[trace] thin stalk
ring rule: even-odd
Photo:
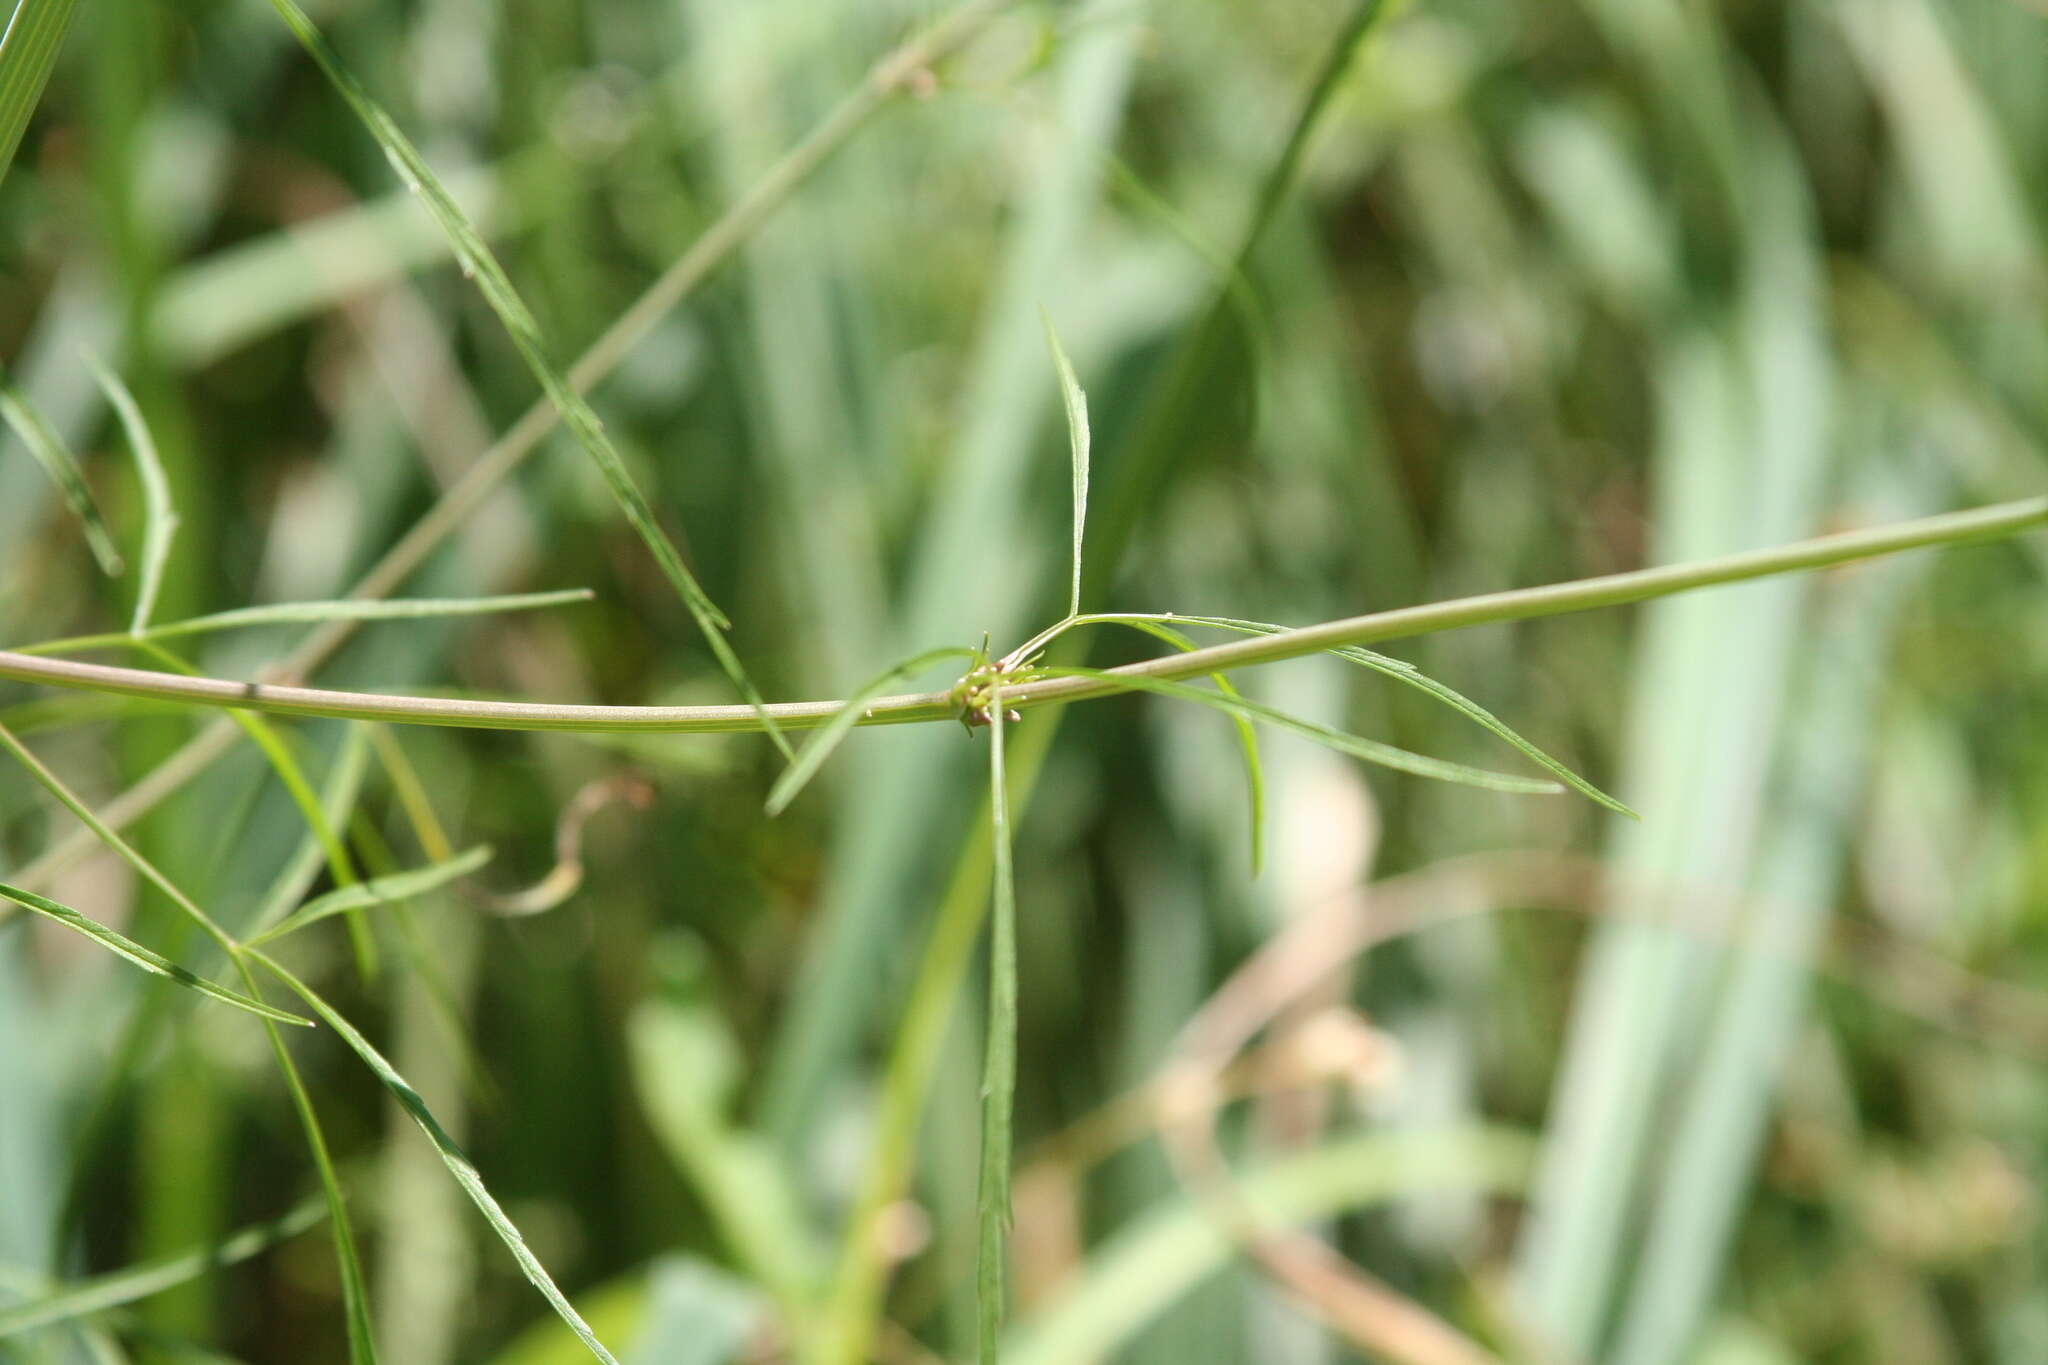
[[[840,1257],[824,1313],[800,1358],[805,1365],[858,1365],[874,1358],[874,1339],[882,1317],[880,1308],[890,1263],[881,1229],[888,1210],[907,1188],[916,1151],[917,1130],[939,1067],[939,1059],[991,900],[994,869],[993,788],[969,826],[907,994],[882,1081],[870,1153],[842,1236]],[[1058,727],[1042,724],[1022,727],[1005,750],[1008,810],[1018,817],[1027,809]]]
[[[1016,904],[1004,753],[1005,715],[999,688],[990,708],[990,802],[993,857],[986,1050],[982,1089],[982,1145],[977,1217],[979,1237],[977,1271],[978,1362],[982,1365],[997,1365],[1007,1297],[1007,1241],[1012,1219],[1011,1177],[1018,1018]]]
[[[2048,496],[1841,533],[1716,558],[1372,613],[1229,642],[1109,670],[1102,676],[1051,678],[1003,687],[1003,702],[1016,709],[1075,702],[1132,690],[1120,679],[1173,680],[1285,660],[1343,647],[1636,602],[1702,588],[1794,572],[1809,571],[1918,548],[1979,543],[2048,525]],[[662,707],[565,705],[357,693],[173,675],[0,651],[0,677],[47,685],[270,713],[462,727],[518,730],[700,733],[758,731],[762,722],[751,706]],[[954,718],[956,703],[946,691],[879,698],[865,705],[859,725],[915,723]],[[812,729],[828,723],[846,704],[831,700],[772,703],[765,708],[778,725]]]

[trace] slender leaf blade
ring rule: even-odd
[[[588,402],[550,358],[537,323],[481,235],[405,134],[342,63],[313,22],[293,0],[272,0],[272,5],[382,149],[407,187],[423,204],[447,238],[465,274],[472,278],[534,375],[604,479],[619,506],[685,604],[726,676],[761,718],[764,729],[787,759],[795,755],[724,636],[731,622],[704,591],[658,523],[651,505],[634,481]]]
[[[81,524],[88,545],[103,571],[112,577],[122,573],[125,566],[76,458],[41,413],[4,373],[0,371],[0,415],[50,477]]]
[[[418,1093],[355,1027],[312,989],[263,951],[248,948],[246,955],[277,976],[347,1043],[431,1141],[444,1164],[511,1253],[524,1274],[594,1357],[608,1365],[619,1364],[562,1292],[484,1183],[475,1167],[439,1123]]]
[[[5,176],[40,98],[57,57],[75,7],[75,0],[19,0],[0,41],[0,178]]]
[[[149,626],[179,521],[159,453],[148,426],[131,392],[118,375],[90,354],[86,359],[115,411],[127,437],[140,480],[144,501],[145,527],[141,575],[130,631],[138,634]]]
[[[1508,793],[1553,795],[1565,790],[1559,783],[1501,773],[1420,755],[1295,716],[1258,702],[1159,679],[1082,667],[1042,669],[1041,676],[1069,676],[1089,678],[1181,700],[1191,701],[1288,729],[1338,751],[1378,765],[1424,777]]]
[[[133,1303],[197,1278],[217,1268],[247,1260],[271,1246],[306,1231],[326,1217],[327,1210],[323,1199],[307,1199],[276,1219],[244,1228],[204,1248],[151,1260],[55,1288],[41,1297],[0,1308],[0,1339]]]
[[[823,727],[819,728],[773,785],[765,806],[767,815],[780,815],[800,793],[860,719],[866,705],[900,680],[908,678],[947,658],[975,658],[975,652],[964,646],[938,648],[910,657],[875,676],[854,693]]]
[[[1256,729],[1247,716],[1233,713],[1230,717],[1235,729],[1247,776],[1250,834],[1250,856],[1252,875],[1257,876],[1263,868],[1264,837],[1265,783]],[[1191,652],[1196,646],[1189,637],[1158,622],[1139,617],[1102,618],[1139,630],[1163,641],[1184,652]],[[1226,696],[1241,698],[1241,694],[1223,673],[1211,673],[1208,679]]]
[[[360,879],[346,848],[326,816],[321,802],[281,732],[266,718],[252,711],[230,710],[230,719],[249,736],[271,766],[325,857],[330,873],[341,886],[355,885]],[[351,920],[351,941],[359,969],[366,979],[375,980],[379,971],[379,959],[375,941],[364,924]],[[130,636],[129,643],[173,672],[194,675],[198,671],[168,649],[143,636]]]
[[[340,1276],[350,1365],[378,1365],[366,1279],[344,1190],[307,1087],[275,1025],[265,1023],[268,1039],[298,1116],[320,1181]],[[257,986],[245,952],[235,959],[245,982],[253,992]]]
[[[252,1014],[278,1022],[311,1027],[312,1020],[270,1006],[200,976],[76,910],[24,889],[0,882],[0,897],[63,925],[96,942],[142,969],[168,978],[188,988]]]
[[[1608,809],[1631,818],[1640,818],[1636,811],[1591,783],[1506,724],[1487,709],[1408,662],[1359,646],[1344,646],[1326,652],[1383,675],[1428,694],[1480,725],[1585,797]],[[1175,618],[1195,624],[1247,634],[1266,635],[1283,633],[1287,627],[1242,619],[1204,616]]]
[[[157,641],[246,628],[341,621],[360,622],[430,619],[528,611],[592,600],[595,595],[590,589],[570,589],[531,593],[448,599],[350,599],[264,604],[149,626],[138,635],[126,633],[70,637],[21,647],[15,652],[44,655],[129,645],[137,639]]]
[[[977,1208],[978,1241],[977,1278],[978,1359],[982,1365],[996,1365],[1006,1300],[1005,1245],[1011,1218],[1011,1172],[1017,1041],[1017,963],[1015,891],[1005,765],[1005,716],[1000,693],[989,710],[991,737],[990,762],[993,875],[987,1037],[981,1099],[982,1145]]]
[[[485,865],[494,854],[490,846],[480,845],[452,858],[409,871],[382,876],[344,886],[311,901],[264,932],[248,940],[249,947],[267,943],[332,916],[416,898],[471,873]]]
[[[1084,540],[1089,481],[1091,437],[1086,397],[1048,313],[1041,308],[1041,317],[1058,378],[1070,439],[1072,470],[1072,571],[1070,615],[1080,614]]]

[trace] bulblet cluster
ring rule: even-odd
[[[993,724],[993,710],[999,689],[1005,685],[1023,680],[1001,662],[984,659],[962,677],[948,693],[957,717],[969,732]],[[1003,713],[1007,722],[1021,721],[1021,714],[1012,708]]]

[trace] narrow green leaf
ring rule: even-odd
[[[1069,676],[1096,679],[1127,688],[1198,703],[1288,729],[1338,751],[1378,765],[1424,777],[1493,790],[1523,794],[1559,794],[1564,788],[1559,783],[1500,773],[1419,755],[1300,718],[1251,700],[1149,677],[1078,667],[1044,669],[1039,676]]]
[[[0,883],[0,898],[55,921],[91,939],[143,969],[168,978],[188,988],[268,1020],[311,1027],[312,1021],[302,1016],[276,1009],[197,975],[80,912],[32,892]]]
[[[182,890],[120,836],[8,730],[0,726],[0,746],[6,749],[104,844],[162,892],[209,935],[231,957],[251,999],[265,1015],[263,1025],[301,1121],[322,1182],[342,1280],[351,1365],[376,1365],[366,1286],[342,1189],[309,1096],[276,1024],[280,1021],[311,1025],[299,1016],[280,1014],[278,1021],[269,1017],[269,1007],[260,1004],[260,990],[249,965],[250,954]]]
[[[478,846],[450,859],[413,870],[382,876],[341,887],[315,899],[267,930],[246,942],[252,947],[275,940],[331,916],[406,900],[428,893],[483,866],[494,855],[490,846]]]
[[[377,1355],[366,1280],[345,1194],[309,1092],[276,1026],[266,1023],[265,1027],[272,1050],[291,1097],[320,1180],[341,1281],[350,1365],[377,1365]],[[237,953],[236,964],[251,992],[257,985],[248,963],[249,953]]]
[[[0,178],[5,175],[45,87],[75,7],[75,0],[19,0],[0,43]]]
[[[45,1326],[65,1322],[132,1303],[197,1278],[218,1268],[247,1260],[276,1243],[300,1234],[320,1222],[327,1214],[323,1200],[307,1199],[277,1219],[242,1229],[205,1248],[151,1260],[53,1289],[42,1297],[0,1308],[0,1339]]]
[[[1477,703],[1423,672],[1411,663],[1358,646],[1344,646],[1326,652],[1427,693],[1478,724],[1556,776],[1568,786],[1607,809],[1632,818],[1640,818],[1635,810],[1598,788],[1533,743]],[[1288,628],[1268,623],[1218,617],[1177,617],[1190,623],[1259,636],[1283,633]]]
[[[347,1043],[424,1132],[456,1180],[509,1250],[528,1279],[595,1357],[607,1365],[619,1365],[560,1289],[488,1189],[473,1165],[438,1122],[416,1091],[350,1022],[310,988],[263,951],[248,948],[246,955],[277,976]]]
[[[605,480],[616,501],[690,612],[723,671],[760,717],[763,727],[786,759],[794,753],[724,636],[731,622],[709,598],[657,522],[652,508],[637,486],[590,405],[550,359],[538,325],[486,243],[404,133],[352,75],[303,10],[291,0],[272,0],[273,6],[383,150],[397,172],[446,235],[465,274],[472,278],[538,381]]]
[[[243,628],[320,622],[410,620],[526,611],[592,600],[594,594],[588,588],[459,599],[364,599],[268,604],[237,609],[150,626],[139,633],[112,633],[65,638],[22,647],[16,651],[37,656],[130,645],[138,639],[156,641]]]
[[[1265,785],[1256,729],[1248,718],[1240,713],[1229,716],[1235,728],[1246,771],[1249,801],[1250,857],[1252,875],[1257,876],[1263,868]],[[1107,623],[1122,624],[1153,636],[1184,652],[1191,652],[1196,646],[1189,637],[1158,622],[1141,617],[1095,618]],[[1213,673],[1207,676],[1220,692],[1229,697],[1242,699],[1242,695],[1223,673]]]
[[[116,412],[129,443],[143,491],[145,523],[141,578],[130,633],[140,633],[148,627],[179,521],[171,496],[169,485],[155,442],[132,394],[118,376],[95,357],[87,355],[87,361]]]
[[[1006,1302],[1005,1243],[1011,1219],[1012,1128],[1017,1044],[1017,964],[1015,891],[1005,765],[1005,712],[999,695],[990,712],[991,829],[993,838],[993,876],[987,1036],[981,1100],[982,1146],[977,1208],[978,1238],[977,1279],[978,1360],[984,1365],[996,1365]]]
[[[855,693],[805,745],[773,785],[764,809],[771,817],[782,813],[814,776],[859,720],[867,703],[886,692],[888,688],[947,658],[975,659],[975,651],[965,647],[943,647],[915,655],[878,674]]]
[[[247,922],[245,933],[256,936],[291,912],[303,900],[323,865],[323,848],[309,828],[259,899]],[[321,797],[322,816],[329,829],[346,828],[361,798],[369,754],[365,725],[350,725],[328,771]]]
[[[348,852],[326,815],[320,800],[282,734],[267,718],[249,711],[235,710],[228,714],[264,755],[325,857],[330,873],[340,887],[355,885],[360,880]],[[359,970],[366,980],[376,980],[380,968],[376,941],[359,919],[350,921],[350,939]],[[196,676],[197,670],[166,648],[142,636],[129,636],[129,644],[173,672]]]
[[[92,496],[81,469],[71,451],[25,395],[0,370],[0,414],[59,489],[69,507],[81,523],[87,543],[103,571],[111,576],[120,575],[125,567],[106,524]],[[0,51],[0,61],[4,61],[4,51]]]
[[[1058,377],[1070,438],[1072,469],[1072,574],[1070,615],[1080,614],[1084,536],[1088,495],[1091,439],[1086,399],[1070,361],[1061,344],[1048,313],[1041,309],[1041,318]]]

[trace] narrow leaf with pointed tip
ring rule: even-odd
[[[1508,726],[1482,706],[1408,662],[1358,646],[1342,646],[1324,652],[1393,679],[1428,694],[1485,728],[1584,796],[1607,809],[1632,818],[1640,818],[1634,810],[1596,786]],[[1285,634],[1287,626],[1226,617],[1174,615],[1175,621],[1251,635]],[[1114,618],[1129,624],[1144,618]]]
[[[242,1010],[272,1021],[312,1027],[312,1020],[271,1006],[192,973],[131,939],[69,907],[24,889],[0,882],[0,897],[63,925],[96,942],[143,969],[168,978],[185,987]]]
[[[18,652],[40,656],[131,645],[137,640],[158,641],[244,628],[335,621],[359,622],[428,619],[525,611],[589,601],[595,595],[587,588],[534,593],[450,599],[362,599],[264,604],[149,626],[138,633],[112,633],[64,638],[21,647]]]
[[[248,947],[267,943],[332,916],[407,900],[424,894],[477,870],[490,860],[494,851],[488,846],[477,846],[456,857],[413,870],[378,877],[339,888],[308,903],[271,928],[248,940]]]
[[[1295,716],[1258,702],[1160,679],[1079,667],[1044,669],[1040,676],[1113,680],[1117,685],[1205,705],[1288,729],[1338,751],[1378,765],[1424,777],[1508,793],[1556,795],[1565,789],[1557,782],[1505,774],[1420,755]]]
[[[780,815],[803,789],[860,719],[867,703],[884,694],[889,687],[949,658],[975,659],[975,652],[965,646],[939,648],[914,655],[877,675],[856,692],[804,746],[774,784],[765,805],[767,815]]]
[[[1086,397],[1054,328],[1049,314],[1041,310],[1047,339],[1057,373],[1069,432],[1072,468],[1072,572],[1070,616],[1080,613],[1084,539],[1089,483],[1091,439]]]
[[[724,673],[758,715],[767,734],[787,759],[794,753],[725,637],[730,621],[708,596],[657,522],[653,508],[634,481],[591,406],[550,357],[537,322],[481,235],[406,135],[345,66],[306,13],[292,0],[272,0],[273,6],[373,138],[447,238],[465,274],[473,280],[566,425],[601,474],[618,505],[684,603]]]
[[[512,1254],[523,1273],[595,1358],[607,1365],[619,1364],[556,1284],[516,1226],[484,1184],[477,1170],[427,1107],[420,1095],[358,1029],[306,984],[261,950],[248,948],[244,955],[274,974],[335,1031],[373,1073],[426,1136],[459,1185]]]
[[[120,377],[95,357],[87,355],[87,361],[117,415],[129,443],[143,493],[145,524],[141,575],[129,633],[138,635],[148,628],[179,521],[172,499],[168,480],[152,434],[131,392]]]
[[[996,1365],[1005,1308],[1007,1280],[1005,1247],[1011,1219],[1011,1171],[1017,1044],[1017,968],[1016,909],[1005,761],[1005,712],[999,696],[990,709],[990,766],[993,867],[989,997],[985,1062],[981,1096],[982,1146],[977,1206],[978,1240],[977,1283],[978,1357],[980,1365]]]
[[[27,397],[0,371],[0,415],[58,487],[68,506],[80,521],[88,545],[104,573],[114,577],[122,573],[125,566],[74,455]]]
[[[75,0],[18,0],[0,43],[0,177],[8,170],[52,70],[75,7]]]

